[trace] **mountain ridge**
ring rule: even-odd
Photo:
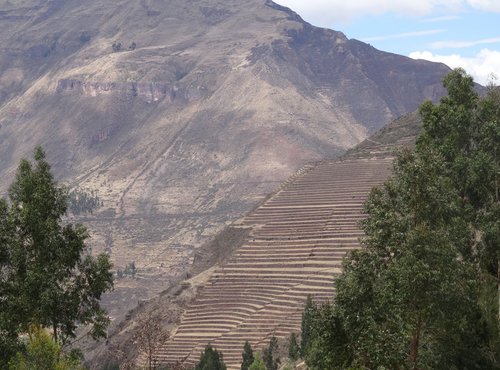
[[[117,290],[105,299],[114,320],[118,321],[138,302],[168,288],[169,284],[185,276],[197,251],[227,225],[253,208],[303,165],[339,155],[394,118],[415,109],[424,99],[437,99],[443,92],[440,79],[449,71],[448,67],[379,51],[336,31],[313,27],[289,9],[269,1],[215,0],[166,1],[154,0],[106,2],[94,0],[83,3],[76,0],[25,0],[7,2],[0,14],[1,47],[0,60],[0,192],[5,192],[20,158],[29,155],[35,145],[43,144],[58,179],[72,187],[96,192],[104,205],[92,214],[71,218],[85,223],[91,231],[93,251],[110,253],[116,269],[122,269],[133,261],[137,267],[137,277],[117,280]]]

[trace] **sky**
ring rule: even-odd
[[[461,67],[474,77],[475,81],[484,85],[491,83],[500,83],[500,0],[273,0],[277,3],[288,7],[295,11],[306,21],[316,26],[329,28],[342,32],[349,38],[354,38],[370,44],[378,49],[407,56],[416,59],[423,59],[444,63],[452,68]]]

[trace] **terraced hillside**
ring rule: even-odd
[[[35,145],[43,145],[56,178],[71,188],[98,194],[102,207],[75,219],[90,228],[92,251],[109,253],[117,275],[133,263],[136,275],[117,279],[114,290],[104,300],[115,330],[131,311],[184,278],[199,250],[227,226],[260,204],[265,197],[303,165],[341,154],[396,117],[414,110],[425,99],[437,100],[445,93],[440,81],[449,71],[448,66],[384,52],[335,30],[314,27],[301,19],[296,13],[269,0],[85,0],[3,0],[0,7],[0,196],[5,195],[21,157],[29,157]]]
[[[326,161],[302,170],[266,202],[239,222],[239,227],[252,229],[245,244],[236,251],[230,259],[215,271],[193,304],[187,309],[176,332],[159,354],[158,360],[163,363],[182,361],[193,365],[208,342],[223,352],[228,369],[239,369],[243,344],[248,339],[254,348],[261,349],[267,344],[271,336],[284,337],[300,330],[301,315],[305,299],[309,293],[319,302],[334,298],[334,279],[340,273],[342,259],[347,252],[360,247],[359,238],[362,234],[357,222],[363,217],[362,205],[372,187],[381,184],[390,173],[391,157],[372,159],[360,158],[335,161]]]

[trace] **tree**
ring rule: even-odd
[[[248,370],[250,366],[254,361],[254,356],[252,348],[249,342],[247,340],[244,345],[242,356],[242,359],[241,370]]]
[[[252,364],[250,365],[249,370],[266,370],[266,367],[262,359],[262,357],[260,353],[257,353],[254,360]]]
[[[500,221],[500,152],[500,90],[498,86],[491,85],[486,96],[481,99],[474,90],[473,79],[459,68],[447,76],[444,83],[450,93],[437,105],[427,102],[420,109],[424,124],[424,130],[417,143],[417,150],[422,151],[431,149],[440,152],[446,163],[444,174],[450,179],[460,195],[460,204],[464,218],[475,233],[476,237],[467,250],[462,251],[463,256],[473,261],[479,260],[482,271],[492,276],[497,281],[498,299],[500,299]],[[497,311],[500,312],[500,304],[497,303]]]
[[[421,108],[424,130],[414,151],[403,151],[395,161],[393,175],[382,188],[373,190],[365,205],[366,219],[362,224],[366,237],[363,242],[365,249],[353,252],[344,263],[344,273],[336,280],[337,291],[335,305],[320,311],[316,325],[317,331],[311,330],[306,360],[311,369],[377,368],[419,369],[424,368],[499,368],[494,340],[498,335],[498,320],[492,321],[484,307],[485,278],[477,262],[485,259],[493,269],[497,269],[499,217],[491,217],[495,212],[498,160],[495,155],[499,141],[495,133],[499,130],[499,111],[492,108],[491,97],[481,101],[473,90],[472,80],[458,69],[445,78],[445,84],[450,94],[436,106],[427,102]],[[494,143],[489,139],[492,135],[497,139]]]
[[[473,264],[459,258],[461,250],[466,249],[473,239],[473,235],[460,216],[459,197],[448,178],[442,175],[445,166],[438,154],[429,151],[421,153],[404,153],[396,161],[393,178],[388,181],[383,188],[372,193],[365,207],[368,217],[362,225],[367,237],[364,242],[365,250],[354,253],[344,266],[345,273],[337,282],[337,306],[346,331],[353,338],[359,335],[358,341],[351,344],[355,360],[364,366],[372,365],[394,367],[401,364],[403,358],[408,368],[450,368],[461,357],[460,361],[468,361],[458,349],[463,349],[465,336],[474,330],[468,326],[474,324],[480,312],[478,305],[478,287]],[[481,358],[482,345],[478,343],[468,350],[469,357]]]
[[[35,163],[31,163],[25,159],[21,160],[14,183],[9,188],[9,202],[0,201],[0,234],[2,274],[0,305],[5,305],[6,315],[0,314],[0,329],[13,338],[17,338],[18,334],[28,332],[30,327],[34,325],[51,328],[55,341],[64,345],[68,343],[70,338],[74,338],[77,325],[90,325],[89,334],[94,338],[103,337],[109,321],[105,312],[99,305],[100,296],[112,287],[111,264],[107,255],[91,256],[85,241],[88,237],[87,229],[80,224],[75,225],[62,221],[67,209],[68,191],[54,181],[43,150],[38,146],[34,153]]]
[[[313,302],[312,297],[308,294],[305,304],[304,310],[302,315],[301,328],[301,354],[304,359],[307,354],[310,345],[311,339],[311,334],[313,329],[313,325],[317,311],[317,305]]]
[[[262,358],[267,370],[277,370],[280,360],[277,356],[278,342],[277,338],[273,335],[270,340],[269,346],[263,350],[262,357]]]
[[[209,344],[208,344],[205,349],[203,353],[201,354],[200,359],[198,363],[193,370],[226,370],[226,366],[223,361],[223,356],[221,352],[219,352]]]
[[[14,241],[14,228],[10,217],[8,204],[4,199],[0,199],[0,368],[6,368],[9,358],[16,354],[20,347],[18,340],[18,331],[19,313],[12,297],[16,296],[13,284],[13,272],[11,268],[11,255],[12,245]]]
[[[288,353],[289,357],[292,361],[296,361],[299,359],[300,355],[300,348],[297,341],[297,337],[295,333],[291,333],[289,339]]]
[[[122,50],[122,46],[121,42],[115,42],[112,44],[112,48],[114,52],[118,52]]]
[[[473,236],[460,217],[459,197],[448,178],[442,175],[444,163],[435,153],[426,152],[421,154],[408,152],[401,155],[396,161],[393,176],[383,187],[372,192],[365,206],[368,217],[362,226],[367,236],[364,242],[365,249],[354,252],[344,265],[344,272],[337,282],[337,295],[332,317],[339,321],[334,328],[347,342],[333,343],[337,348],[347,348],[352,365],[370,368],[380,366],[388,368],[451,368],[460,363],[482,368],[490,367],[487,344],[483,340],[487,335],[481,325],[482,316],[479,304],[479,287],[474,264],[460,258],[460,252],[471,243]],[[333,359],[336,369],[346,366]]]
[[[316,312],[311,333],[311,342],[305,359],[307,364],[310,369],[348,369],[353,362],[353,353],[348,345],[350,338],[344,328],[342,319],[340,318],[333,305],[329,303],[325,303],[319,307]]]
[[[14,358],[9,363],[9,370],[30,370],[34,369],[41,370],[76,370],[80,369],[79,360],[76,356],[68,356],[61,353],[61,347],[51,337],[45,330],[39,327],[34,326],[30,328],[28,341],[25,352],[18,352]]]
[[[158,315],[150,311],[142,315],[137,321],[138,331],[134,337],[136,343],[140,352],[145,354],[147,359],[147,369],[151,370],[156,368],[156,356],[158,351],[168,338],[169,334],[165,330],[162,325],[162,318]]]

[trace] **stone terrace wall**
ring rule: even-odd
[[[283,338],[300,331],[301,315],[307,295],[311,294],[317,303],[333,299],[335,295],[334,280],[341,271],[341,262],[346,253],[360,247],[359,239],[363,234],[358,225],[359,220],[363,218],[362,206],[372,187],[379,185],[389,176],[392,158],[376,158],[323,162],[297,175],[285,186],[261,206],[247,216],[239,223],[240,227],[251,227],[251,232],[245,244],[233,253],[232,257],[215,271],[197,298],[184,314],[179,328],[157,356],[160,363],[184,362],[190,366],[197,361],[206,344],[210,343],[223,353],[228,370],[239,369],[244,342],[248,340],[254,349],[260,350],[266,346],[273,335]]]

